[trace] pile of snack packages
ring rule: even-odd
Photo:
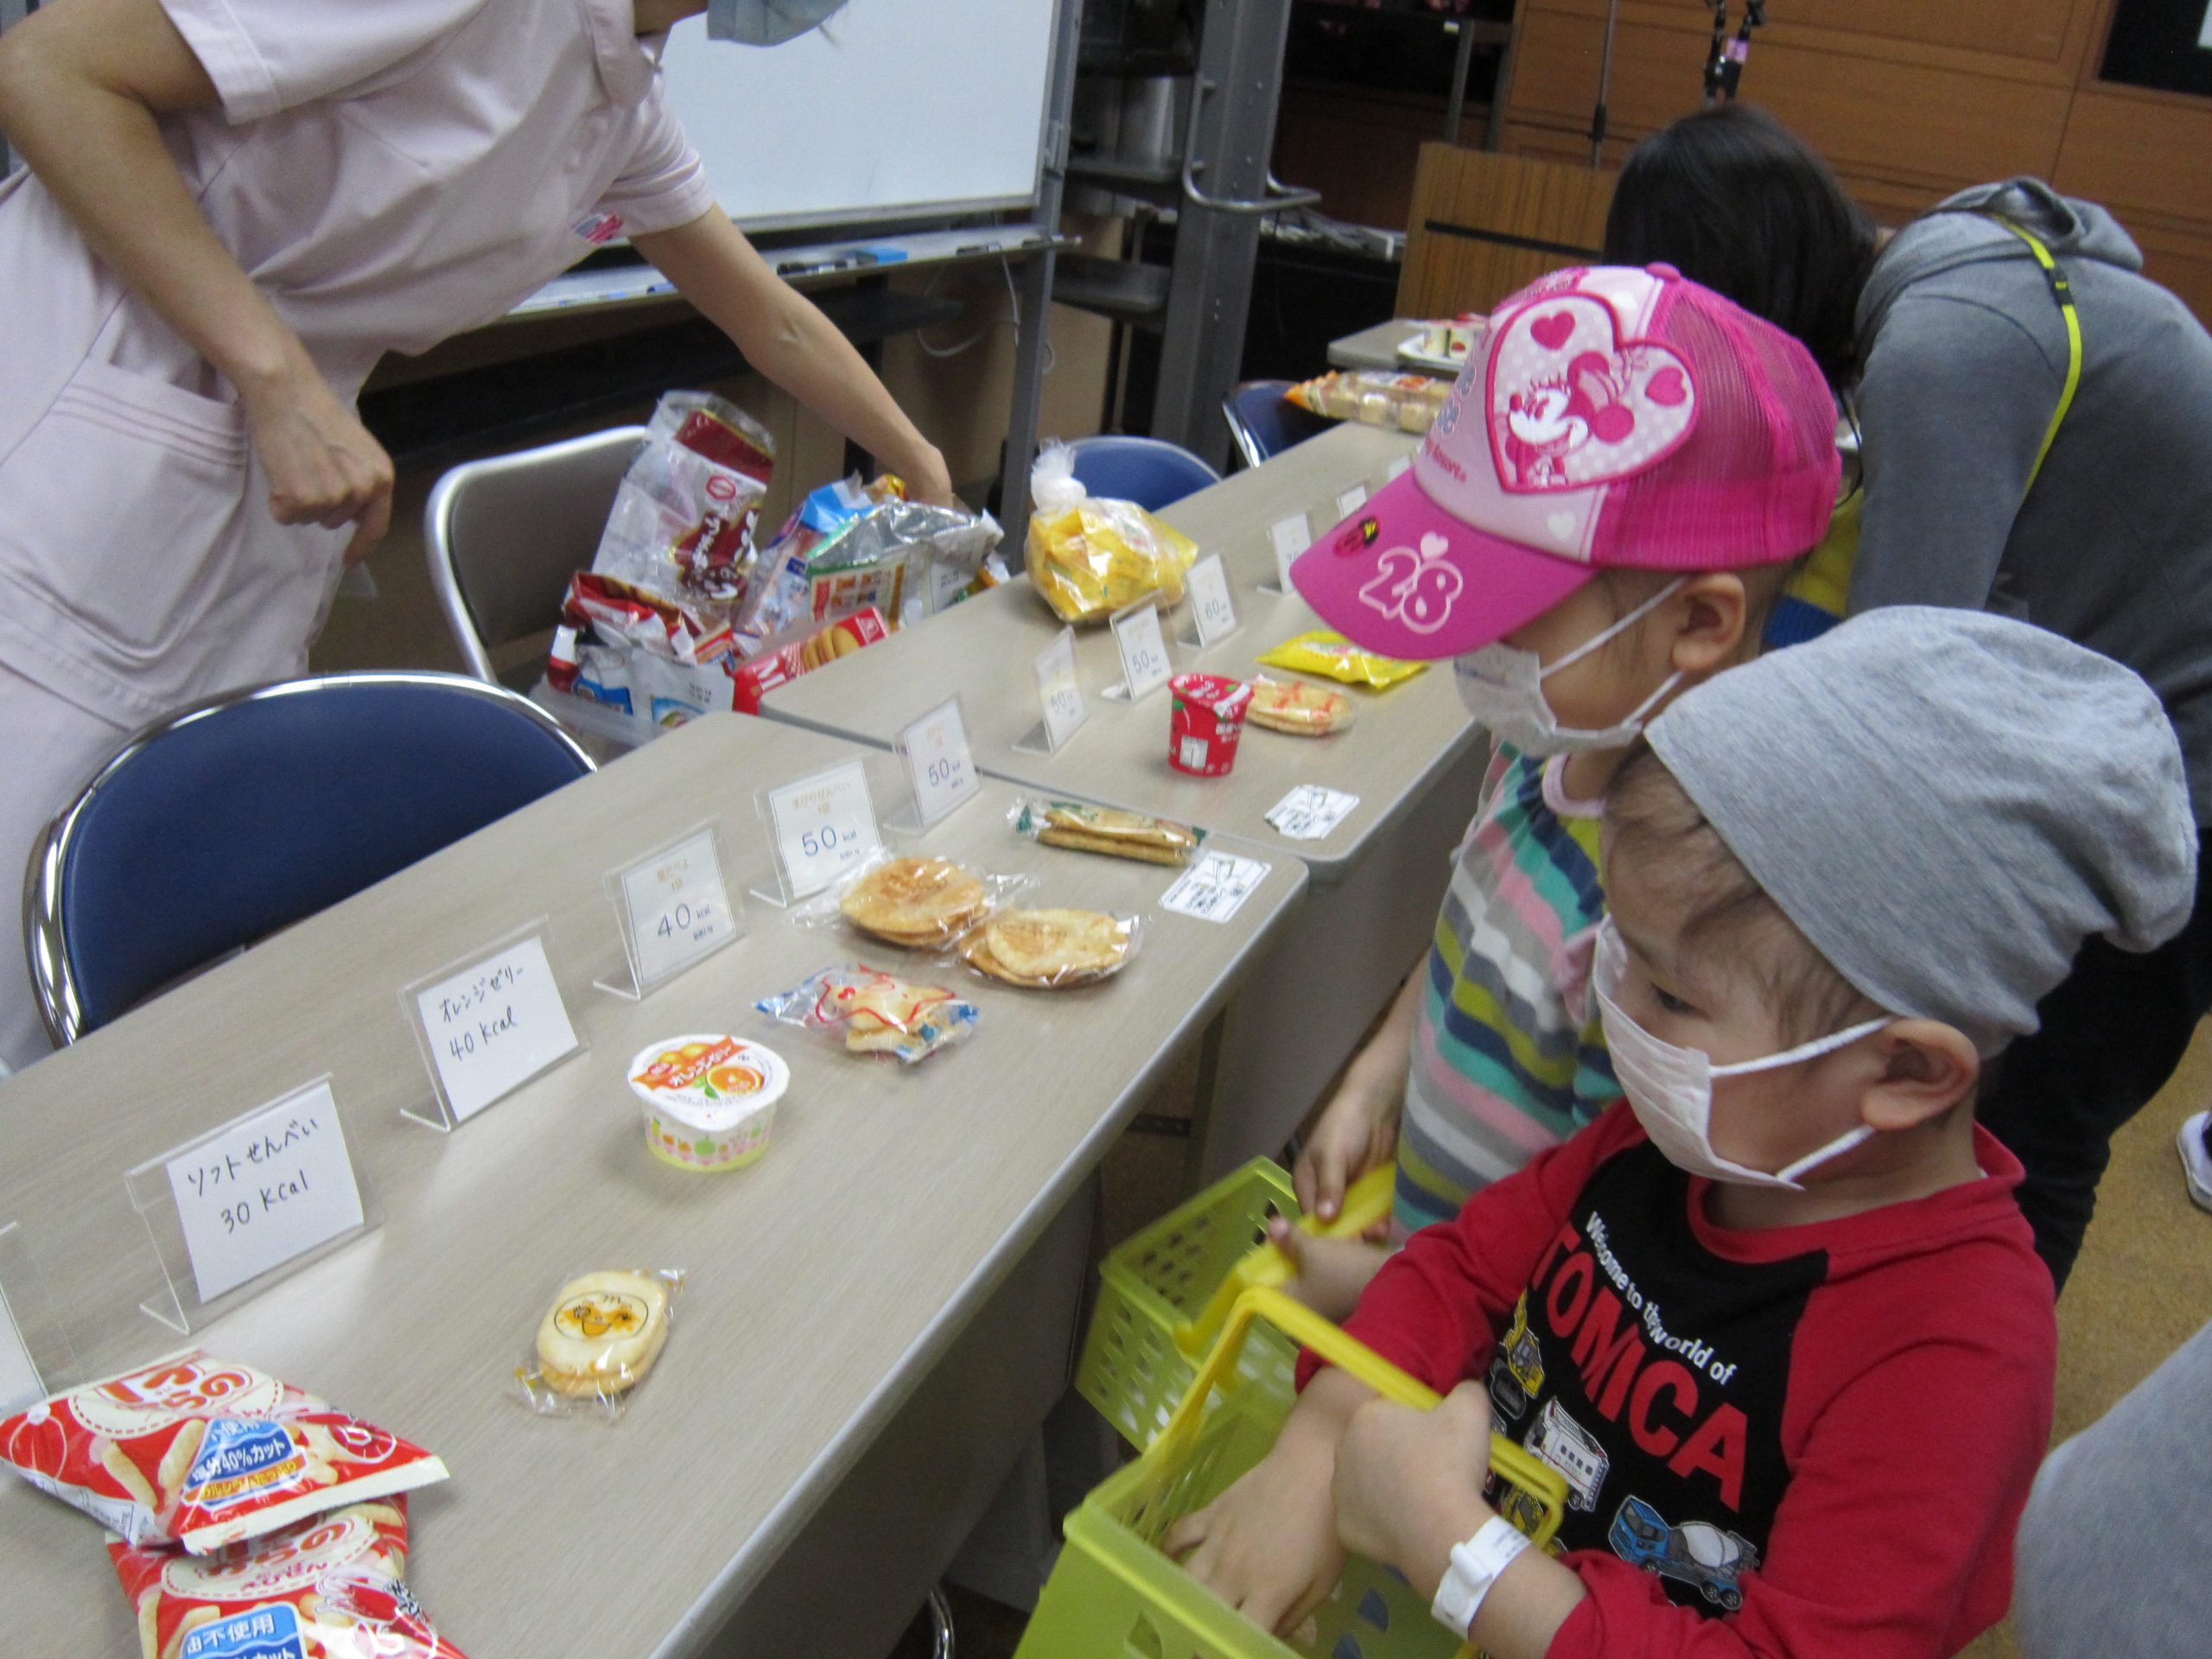
[[[593,702],[639,722],[639,734],[711,711],[757,712],[765,692],[1007,579],[995,550],[1001,532],[989,515],[908,501],[896,477],[843,480],[812,492],[767,549],[755,549],[754,524],[774,470],[772,436],[733,404],[704,393],[672,392],[661,398],[643,448],[625,477],[590,569],[572,579],[548,664],[550,688]]]
[[[0,1423],[0,1459],[34,1484],[106,1526],[108,1552],[136,1619],[144,1659],[460,1659],[406,1590],[407,1491],[447,1478],[436,1456],[257,1370],[191,1349],[137,1370],[58,1394]]]

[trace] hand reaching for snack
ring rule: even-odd
[[[1334,1439],[1294,1433],[1294,1418],[1272,1452],[1209,1505],[1176,1522],[1162,1541],[1166,1553],[1262,1629],[1287,1636],[1326,1598],[1341,1576],[1347,1557],[1338,1540],[1332,1488]]]
[[[1319,1237],[1303,1230],[1286,1218],[1278,1217],[1268,1224],[1268,1236],[1293,1262],[1295,1275],[1282,1287],[1303,1305],[1333,1322],[1341,1323],[1351,1315],[1365,1287],[1388,1259],[1389,1252],[1382,1244],[1357,1239]]]
[[[1362,1174],[1391,1161],[1395,1157],[1401,1109],[1397,1096],[1377,1090],[1359,1077],[1350,1077],[1325,1109],[1304,1141],[1293,1172],[1294,1189],[1302,1211],[1324,1222],[1333,1221],[1340,1211],[1345,1190]],[[1387,1219],[1369,1231],[1368,1237],[1377,1240],[1388,1235]]]

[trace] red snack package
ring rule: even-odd
[[[259,1535],[337,1507],[389,1496],[445,1478],[448,1471],[437,1458],[266,1374],[192,1349],[149,1366],[55,1395],[0,1423],[0,1458],[35,1485],[100,1521],[131,1544],[176,1542],[198,1554]]]
[[[431,1628],[402,1582],[408,1548],[404,1497],[351,1506],[206,1558],[151,1547],[134,1547],[111,1536],[108,1548],[125,1595],[136,1611],[143,1659],[461,1659]]]
[[[1176,769],[1193,775],[1209,777],[1225,775],[1232,769],[1247,710],[1254,695],[1250,685],[1222,677],[1201,674],[1183,674],[1170,681],[1172,701],[1169,761]]]
[[[735,690],[734,707],[737,712],[757,715],[766,692],[887,637],[889,630],[881,613],[872,606],[791,643],[763,651],[733,671]]]

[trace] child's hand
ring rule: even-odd
[[[1425,1412],[1378,1399],[1364,1405],[1354,1414],[1340,1444],[1334,1466],[1332,1491],[1338,1539],[1347,1550],[1401,1569],[1422,1595],[1432,1596],[1448,1561],[1451,1548],[1471,1536],[1492,1514],[1480,1496],[1488,1469],[1493,1421],[1490,1397],[1480,1384],[1459,1384],[1435,1409]]]
[[[1166,1552],[1261,1628],[1280,1636],[1289,1636],[1335,1587],[1345,1563],[1332,1513],[1328,1446],[1287,1436],[1270,1454],[1205,1508],[1174,1524],[1162,1542]]]
[[[1395,1156],[1401,1108],[1397,1101],[1353,1078],[1349,1079],[1325,1109],[1302,1147],[1293,1173],[1294,1192],[1302,1211],[1324,1222],[1333,1221],[1340,1211],[1345,1189],[1364,1172],[1390,1161]],[[1370,1236],[1381,1237],[1388,1227],[1380,1224]]]
[[[1292,1260],[1296,1275],[1283,1288],[1298,1300],[1331,1321],[1341,1324],[1351,1313],[1364,1289],[1389,1257],[1382,1245],[1357,1240],[1319,1238],[1303,1231],[1286,1218],[1278,1217],[1268,1224],[1268,1238]]]

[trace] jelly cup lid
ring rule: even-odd
[[[1204,707],[1220,717],[1239,716],[1252,697],[1252,688],[1243,682],[1211,674],[1188,673],[1176,677],[1171,683],[1172,694],[1185,702]]]
[[[776,1103],[788,1088],[789,1071],[781,1057],[761,1045],[727,1034],[677,1035],[641,1050],[626,1070],[630,1085],[643,1103],[688,1125],[707,1131],[725,1130]]]

